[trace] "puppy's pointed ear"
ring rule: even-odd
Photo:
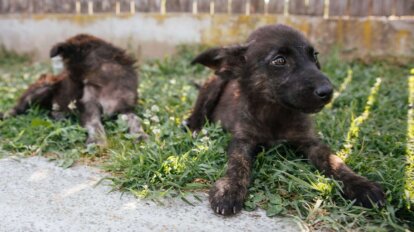
[[[244,45],[240,45],[228,47],[217,48],[213,48],[206,51],[198,55],[190,64],[194,64],[198,63],[210,68],[214,70],[216,75],[222,78],[227,79],[238,78],[238,72],[243,65],[246,61],[245,56],[245,52],[247,51],[249,44]]]
[[[50,56],[51,58],[59,55],[63,55],[68,51],[69,47],[70,46],[65,43],[58,43],[54,45],[50,51]]]
[[[217,69],[217,68],[220,64],[222,57],[220,57],[220,54],[223,48],[212,48],[203,52],[193,59],[191,63],[193,65],[199,63],[197,64],[201,64],[214,70]]]

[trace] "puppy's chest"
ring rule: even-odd
[[[292,140],[299,137],[306,137],[306,134],[308,134],[310,126],[307,119],[299,118],[292,115],[288,117],[278,117],[263,119],[253,119],[253,121],[246,123],[242,126],[242,133],[246,134],[253,139],[257,140],[264,143],[272,143],[270,144],[281,142],[281,141]]]

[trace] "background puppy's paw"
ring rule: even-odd
[[[86,142],[86,146],[93,144],[94,144],[100,147],[106,147],[107,145],[107,143],[106,138],[99,137],[101,138],[95,137],[88,137],[87,141]]]
[[[139,142],[143,141],[147,141],[149,137],[145,132],[143,132],[135,135],[138,137],[136,137],[136,141]]]
[[[241,211],[244,203],[245,198],[247,191],[247,189],[235,183],[232,183],[230,179],[225,177],[217,181],[212,188],[209,193],[209,199],[211,207],[215,213],[226,216],[234,215]]]

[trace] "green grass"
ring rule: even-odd
[[[316,124],[324,141],[336,151],[348,151],[346,162],[358,173],[381,183],[387,193],[387,205],[382,209],[366,209],[356,206],[341,197],[340,192],[341,184],[320,174],[309,164],[283,145],[259,153],[254,168],[254,178],[244,210],[253,210],[258,207],[265,209],[269,216],[282,215],[295,217],[314,229],[374,231],[401,231],[414,228],[414,193],[405,189],[406,183],[414,181],[413,173],[406,173],[406,158],[414,155],[412,150],[407,149],[408,67],[399,67],[384,63],[364,64],[352,62],[346,64],[333,55],[323,63],[324,69],[338,88],[352,69],[352,79],[330,107],[315,116]],[[145,131],[151,136],[146,143],[135,144],[125,133],[127,128],[122,121],[106,121],[105,126],[109,139],[109,148],[102,150],[92,147],[84,148],[85,131],[79,127],[75,117],[58,123],[49,119],[46,112],[34,109],[24,116],[0,121],[0,156],[8,153],[27,155],[39,154],[58,160],[61,166],[68,167],[78,160],[100,160],[103,168],[113,174],[113,188],[131,192],[138,196],[158,200],[164,197],[178,196],[184,199],[189,194],[197,195],[197,191],[206,191],[212,183],[223,175],[226,165],[226,149],[230,136],[217,125],[207,125],[196,138],[178,128],[180,123],[189,113],[197,94],[190,81],[202,82],[209,74],[207,69],[189,66],[189,62],[194,53],[191,49],[182,49],[179,55],[152,62],[144,62],[140,68],[140,99],[136,111],[142,120]],[[10,60],[6,63],[0,63],[0,112],[9,109],[23,89],[41,73],[50,70],[47,64],[27,64],[27,60],[9,54]],[[379,76],[382,80],[377,93],[372,98],[368,116],[355,128],[353,121],[364,114],[371,89]]]

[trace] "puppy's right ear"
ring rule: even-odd
[[[50,51],[50,58],[60,55],[64,54],[68,49],[69,46],[65,43],[58,43],[54,45]]]
[[[190,64],[194,64],[198,63],[210,68],[214,70],[216,75],[222,78],[227,79],[237,78],[240,70],[246,62],[245,53],[247,51],[249,44],[245,45],[240,45],[228,47],[217,48],[213,48],[206,51],[198,55]]]

